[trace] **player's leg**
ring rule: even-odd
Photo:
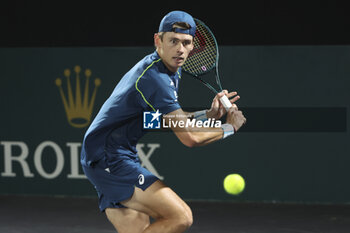
[[[178,233],[183,232],[191,226],[193,221],[191,209],[188,206],[177,194],[168,187],[159,180],[155,182],[144,191],[136,187],[133,196],[128,200],[122,202],[123,205],[129,208],[145,213],[150,216],[157,220],[145,229],[144,233]]]
[[[105,211],[107,217],[112,224],[117,229],[118,233],[142,233],[150,224],[150,220],[149,216],[145,214],[135,210],[128,208],[107,208]]]

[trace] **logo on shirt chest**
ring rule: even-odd
[[[170,78],[170,86],[175,86],[173,87],[178,88],[178,80],[175,81],[175,84]]]
[[[176,103],[178,98],[177,91],[178,85],[178,81],[177,79],[174,84],[174,81],[169,78],[170,82],[170,86],[174,86],[175,87],[174,94],[175,101]]]
[[[174,90],[175,103],[176,101],[177,103],[177,100],[178,96],[176,91]]]

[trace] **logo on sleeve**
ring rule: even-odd
[[[140,186],[141,185],[143,185],[145,180],[144,175],[143,174],[139,174],[138,178]]]
[[[143,129],[160,129],[161,127],[161,114],[158,109],[156,112],[144,112],[143,115]]]

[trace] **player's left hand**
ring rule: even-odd
[[[236,94],[238,93],[236,92],[230,92],[230,94],[227,90],[223,90],[223,91],[219,93],[214,97],[210,110],[208,110],[207,114],[207,118],[214,118],[217,120],[224,116],[226,114],[226,110],[222,104],[220,100],[221,97],[225,95],[230,99],[231,104],[235,105],[234,104],[235,102],[240,99],[240,96]]]

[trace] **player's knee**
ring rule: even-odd
[[[192,213],[191,215],[187,215],[185,221],[184,220],[184,225],[186,228],[186,229],[192,226],[193,222],[193,220]]]
[[[189,228],[193,223],[193,217],[191,209],[188,207],[186,207],[179,216],[176,222],[179,227],[179,228],[184,229],[184,230]]]
[[[191,210],[190,207],[187,206],[186,217],[187,215],[186,220],[187,218],[187,224],[189,228],[193,223],[193,215]]]
[[[189,216],[185,215],[181,217],[182,218],[177,219],[176,224],[178,229],[186,230],[186,229],[190,228],[193,222],[193,220],[192,216]]]

